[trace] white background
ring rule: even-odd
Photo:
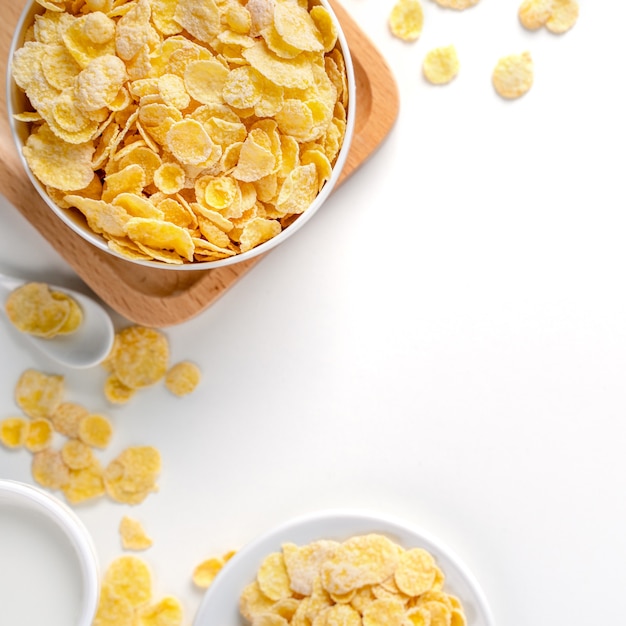
[[[123,408],[108,406],[102,394],[103,370],[67,371],[42,358],[6,323],[0,325],[0,417],[14,415],[13,388],[20,372],[29,366],[66,375],[67,398],[109,415],[115,424],[115,440],[100,457],[104,463],[128,445],[156,445],[164,456],[160,491],[135,508],[118,505],[104,498],[76,509],[94,536],[103,567],[122,552],[116,526],[124,513],[142,520],[155,545],[143,555],[155,572],[155,596],[171,593],[181,598],[190,624],[202,596],[189,580],[198,561],[237,547],[293,516],[335,506],[374,509],[425,528],[458,553],[480,581],[498,623],[513,626],[618,622],[623,613],[620,599],[626,586],[625,424],[626,412],[626,264],[624,191],[626,4],[623,0],[581,0],[580,22],[566,35],[524,32],[516,19],[518,0],[486,0],[459,14],[423,0],[425,21],[422,39],[411,45],[391,38],[386,24],[392,0],[343,0],[346,8],[384,54],[398,81],[402,107],[396,127],[381,148],[294,237],[272,252],[213,306],[192,321],[167,329],[174,360],[193,359],[205,374],[196,394],[177,400],[160,386],[144,391]],[[0,270],[71,286],[81,283],[21,214],[4,203],[0,233]],[[489,78],[499,56],[529,49],[535,60],[535,85],[523,99],[508,103],[494,94]],[[452,43],[457,46],[462,72],[448,87],[425,84],[419,68],[427,49]],[[0,450],[0,476],[30,481],[30,454]]]

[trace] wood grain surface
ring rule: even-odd
[[[260,260],[262,256],[228,266],[207,270],[178,271],[141,266],[105,253],[83,239],[55,216],[31,184],[23,168],[12,138],[6,110],[6,93],[0,90],[0,193],[16,207],[72,267],[84,282],[113,309],[132,322],[154,327],[172,326],[192,318],[207,308]],[[382,56],[339,3],[330,0],[344,30],[352,56],[356,78],[357,104],[354,136],[339,184],[343,182],[371,156],[391,130],[397,117],[399,105],[397,88],[393,75]],[[14,30],[25,2],[20,0],[5,4],[3,18],[0,22],[0,61],[4,86],[10,45]]]

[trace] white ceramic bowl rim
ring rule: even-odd
[[[97,248],[111,255],[133,264],[165,270],[192,271],[211,269],[243,262],[263,254],[278,245],[293,234],[309,221],[332,192],[344,167],[353,137],[356,112],[356,84],[353,64],[348,44],[341,25],[328,0],[315,0],[327,9],[338,26],[338,41],[344,58],[348,88],[348,106],[344,139],[333,168],[331,176],[313,202],[295,221],[273,238],[250,250],[228,258],[215,261],[185,263],[181,265],[168,264],[163,262],[131,259],[111,250],[107,245],[105,240],[77,222],[68,212],[58,207],[49,197],[44,187],[33,174],[22,153],[25,124],[14,119],[18,101],[17,88],[12,79],[11,72],[7,70],[6,85],[6,99],[9,122],[16,147],[22,164],[32,184],[46,203],[65,224]],[[24,30],[36,14],[44,9],[34,0],[29,0],[23,10],[15,30],[8,57],[9,69],[15,51],[22,45]]]
[[[5,479],[0,479],[0,502],[4,501],[30,508],[39,512],[61,529],[70,541],[75,550],[81,570],[83,585],[81,597],[82,605],[76,626],[91,626],[99,602],[99,571],[97,555],[91,536],[75,512],[55,497],[36,487],[21,482]]]
[[[241,626],[246,621],[238,615],[238,598],[244,587],[253,580],[261,563],[269,553],[280,550],[283,542],[292,542],[300,545],[321,539],[333,539],[341,541],[360,534],[379,532],[407,548],[412,547],[423,547],[439,559],[447,578],[455,579],[456,584],[462,588],[468,623],[478,626],[495,626],[495,622],[485,595],[473,573],[453,551],[441,541],[422,529],[392,516],[369,510],[349,509],[330,509],[314,512],[296,517],[260,535],[248,543],[231,558],[206,592],[194,621],[194,626],[213,626],[216,620],[223,626]]]

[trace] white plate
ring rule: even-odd
[[[248,623],[239,614],[238,606],[240,593],[246,585],[254,579],[259,566],[268,553],[280,550],[282,543],[305,544],[318,539],[331,539],[342,541],[354,535],[376,532],[385,535],[405,548],[422,547],[431,553],[446,576],[446,591],[457,596],[464,606],[468,626],[495,626],[488,604],[476,580],[466,566],[446,547],[437,540],[418,529],[388,517],[353,511],[331,510],[297,518],[261,536],[240,550],[225,566],[205,594],[194,621],[194,626],[244,626]]]

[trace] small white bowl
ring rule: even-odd
[[[96,612],[99,598],[99,570],[95,548],[87,530],[73,511],[58,499],[39,488],[24,483],[0,479],[0,546],[4,546],[0,555],[0,596],[4,598],[0,610],[1,622],[16,626],[30,624],[37,617],[40,624],[51,626],[91,626]]]
[[[343,541],[353,536],[371,533],[383,534],[406,549],[420,547],[430,552],[445,575],[445,590],[458,597],[463,606],[468,626],[495,626],[487,601],[478,583],[470,571],[454,553],[441,542],[424,531],[389,517],[368,512],[344,510],[330,510],[315,513],[294,519],[264,534],[247,545],[231,558],[206,592],[195,618],[194,626],[243,626],[246,622],[239,614],[239,598],[244,587],[254,580],[259,567],[266,556],[281,549],[282,543],[289,542],[302,545],[321,539]]]
[[[15,51],[23,45],[25,34],[33,22],[36,15],[44,11],[43,7],[34,0],[27,0],[15,30],[9,52],[6,88],[7,92],[7,110],[12,133],[22,164],[32,184],[46,203],[58,218],[84,239],[99,249],[113,256],[135,264],[160,269],[183,271],[205,270],[247,261],[267,252],[287,239],[308,222],[331,194],[340,176],[346,161],[353,136],[356,113],[356,83],[353,64],[345,34],[328,0],[316,0],[328,10],[338,28],[338,44],[344,57],[348,90],[348,105],[346,113],[346,127],[344,139],[333,168],[331,176],[310,206],[287,227],[273,238],[250,250],[234,256],[215,261],[187,263],[179,265],[156,261],[147,261],[125,257],[110,249],[105,239],[91,230],[82,216],[76,211],[62,209],[55,204],[47,193],[44,187],[32,173],[22,153],[22,149],[28,137],[28,124],[14,120],[13,115],[26,110],[27,99],[25,95],[17,86],[11,76],[11,63]]]

